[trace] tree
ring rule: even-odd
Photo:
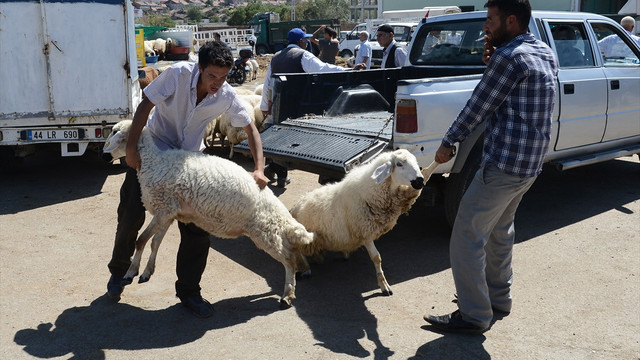
[[[202,20],[203,16],[202,10],[199,7],[195,6],[187,6],[186,11],[187,16],[190,20],[195,22],[196,24],[200,22]]]
[[[148,16],[146,16],[146,21],[142,22],[145,24],[149,26],[153,26],[166,27],[170,28],[175,26],[175,22],[173,21],[169,15],[162,15],[152,14]]]

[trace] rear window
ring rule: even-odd
[[[474,19],[454,22],[427,24],[419,28],[409,55],[410,63],[414,65],[484,65],[481,58],[483,50],[484,40],[484,34],[482,28],[486,19]]]

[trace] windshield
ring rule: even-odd
[[[447,22],[427,24],[420,28],[413,45],[409,56],[411,64],[418,65],[484,65],[481,58],[484,42],[484,33],[482,29],[484,23],[484,19],[474,19],[452,22]]]

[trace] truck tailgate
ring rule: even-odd
[[[375,156],[387,147],[391,139],[392,131],[391,124],[391,113],[385,112],[376,112],[345,115],[333,118],[329,117],[315,116],[286,121],[268,128],[261,133],[264,156],[272,159],[292,169],[298,169],[334,178],[341,178],[354,166]],[[246,140],[233,148],[244,154],[251,154]]]

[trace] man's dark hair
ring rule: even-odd
[[[211,65],[230,68],[234,63],[231,51],[227,45],[220,41],[207,41],[200,49],[198,53],[198,62],[201,68],[204,69],[208,66]]]
[[[330,27],[325,27],[324,32],[330,35],[331,38],[336,38],[337,36],[337,31]]]
[[[527,31],[531,16],[531,8],[529,0],[489,0],[484,4],[484,8],[497,7],[501,16],[501,20],[505,20],[508,16],[513,15],[515,16],[519,25],[522,30]]]

